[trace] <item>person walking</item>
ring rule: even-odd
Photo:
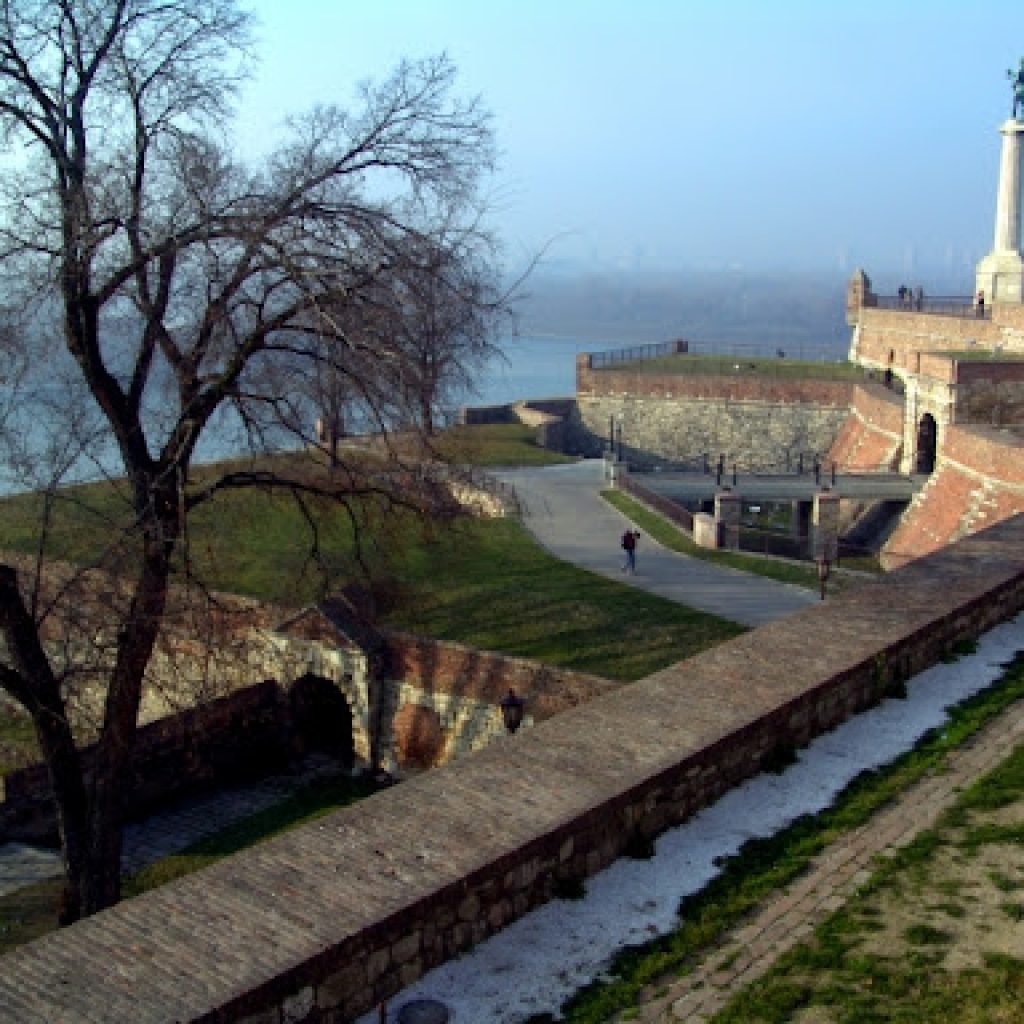
[[[624,532],[621,541],[621,546],[625,552],[625,563],[623,566],[623,572],[635,573],[636,569],[636,553],[637,541],[640,535],[639,531],[629,530]]]

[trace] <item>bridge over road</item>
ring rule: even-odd
[[[834,477],[822,470],[818,484],[813,474],[765,474],[723,473],[719,484],[715,473],[689,472],[656,472],[636,474],[637,480],[646,488],[668,499],[682,504],[709,501],[724,487],[729,487],[747,501],[811,501],[816,493],[826,486],[843,498],[867,501],[883,500],[908,501],[927,483],[928,475],[907,475],[892,473],[841,473]]]

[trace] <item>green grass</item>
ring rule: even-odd
[[[385,621],[391,626],[625,681],[634,680],[741,633],[742,626],[656,598],[623,584],[578,569],[549,556],[516,521],[474,522],[408,551],[401,565],[394,567],[400,581],[410,589]]]
[[[309,502],[303,511],[288,493],[226,492],[198,510],[189,524],[192,566],[210,587],[295,607],[318,601],[345,582],[368,586],[381,597],[380,611],[384,625],[623,680],[633,680],[738,634],[738,626],[576,568],[549,556],[517,521],[462,519],[439,524],[368,501],[353,505],[350,513],[326,502]],[[101,560],[128,515],[125,498],[115,485],[104,484],[75,489],[56,506],[48,548],[50,556],[85,563]],[[35,548],[40,498],[27,496],[0,502],[0,533],[11,547],[30,553]],[[310,561],[310,521],[316,526],[318,559]]]
[[[877,811],[924,777],[942,769],[948,757],[969,738],[1013,703],[1024,698],[1024,657],[1018,657],[992,686],[950,711],[950,719],[943,728],[929,732],[909,751],[884,768],[863,773],[842,792],[831,807],[815,815],[804,815],[772,837],[748,841],[735,856],[722,863],[720,874],[704,888],[681,901],[679,927],[669,934],[620,952],[603,978],[580,990],[561,1009],[566,1024],[605,1024],[625,1009],[637,1006],[646,990],[682,972],[769,895],[799,877],[813,859],[841,835],[864,824]],[[749,998],[745,995],[715,1023],[786,1021],[795,1006],[808,996],[809,988],[792,972],[779,976],[778,986],[769,993],[759,987]],[[925,833],[894,857],[889,865],[891,871],[918,869],[927,864],[938,843],[933,833]],[[817,953],[819,960],[836,959],[845,948],[842,924],[848,920],[839,913],[832,924],[831,947]],[[995,778],[968,790],[964,800],[988,799],[975,795],[1004,787],[997,772]],[[917,1018],[850,1017],[842,1021],[905,1020],[909,1023]],[[999,980],[1010,980],[1020,990],[1015,968],[1006,965],[1009,972]],[[752,1006],[771,1010],[763,1015],[753,1015]],[[1017,754],[1005,771],[1017,772]]]
[[[534,429],[519,423],[507,424],[487,424],[456,426],[446,431],[437,441],[437,448],[442,456],[452,461],[484,467],[491,466],[532,466],[556,464],[576,461],[572,457],[540,447],[536,443]]]
[[[819,926],[813,939],[785,954],[767,975],[741,993],[713,1020],[715,1024],[764,1024],[791,1019],[777,1014],[777,1008],[788,1003],[787,1013],[815,1007],[836,1024],[883,1021],[943,1024],[947,1021],[994,1022],[1018,1020],[1024,991],[1024,959],[996,953],[982,953],[982,966],[964,970],[946,968],[943,953],[956,936],[926,920],[914,920],[902,929],[904,948],[894,947],[885,955],[864,952],[860,942],[874,932],[889,897],[900,896],[904,907],[918,906],[925,885],[939,892],[956,885],[935,866],[935,854],[957,848],[973,857],[978,853],[979,832],[988,832],[983,842],[1020,844],[1021,837],[1009,838],[998,828],[962,830],[973,814],[992,812],[1024,798],[1024,748],[1019,748],[988,776],[969,787],[935,826],[918,836],[909,846],[878,866],[869,883],[843,908]],[[1024,904],[1004,901],[998,909],[1015,925],[1024,919]],[[962,905],[938,906],[954,921],[967,915]],[[1019,659],[1012,672],[1021,674]],[[790,997],[799,988],[799,1000]]]
[[[827,362],[754,356],[707,355],[687,354],[666,355],[651,359],[614,365],[610,369],[647,374],[752,376],[793,379],[810,379],[843,381],[864,379],[866,372],[864,368],[849,362]]]

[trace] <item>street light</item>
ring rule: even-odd
[[[817,565],[820,590],[820,599],[825,601],[826,591],[826,584],[830,576],[831,564],[829,559],[826,556],[822,555],[817,558]]]
[[[516,694],[514,689],[510,688],[507,695],[499,702],[504,725],[510,735],[515,733],[523,722],[525,705],[525,700]]]

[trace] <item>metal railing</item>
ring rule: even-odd
[[[977,305],[972,296],[942,296],[918,298],[912,295],[901,299],[897,294],[892,296],[874,296],[871,305],[880,309],[950,316],[964,318],[991,319],[992,310],[990,305]]]
[[[759,377],[834,379],[853,379],[864,371],[847,363],[845,347],[841,351],[836,344],[799,342],[781,344],[716,341],[678,341],[590,353],[590,369],[600,371],[629,366],[638,369],[635,364],[675,355],[682,356],[662,369],[670,373],[729,376],[752,374]]]
[[[604,369],[621,364],[653,359],[665,356],[688,351],[690,343],[685,339],[680,338],[667,342],[655,343],[601,352],[591,353],[591,369]]]

